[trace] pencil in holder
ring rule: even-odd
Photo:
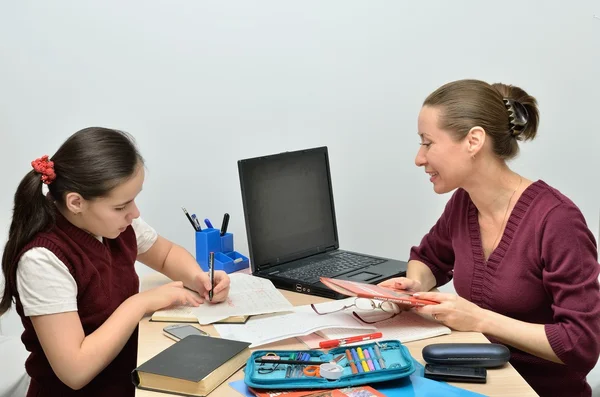
[[[245,256],[234,250],[233,238],[233,234],[225,233],[222,237],[219,230],[214,228],[207,228],[196,232],[196,259],[201,268],[205,271],[208,271],[208,258],[210,252],[214,252],[214,270],[222,270],[227,273],[231,273],[240,270],[249,266],[249,259]]]

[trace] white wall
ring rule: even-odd
[[[522,147],[522,155],[511,165],[528,178],[543,179],[561,190],[578,204],[595,233],[598,220],[600,189],[598,182],[599,159],[600,47],[600,4],[596,1],[508,1],[491,3],[472,0],[409,2],[387,1],[140,1],[56,0],[52,2],[0,1],[0,166],[3,187],[0,192],[0,240],[4,242],[11,215],[12,194],[34,158],[53,153],[65,138],[82,127],[99,125],[129,130],[137,139],[148,166],[147,179],[139,202],[144,218],[165,236],[193,250],[193,233],[179,207],[183,206],[218,223],[224,211],[229,213],[238,251],[247,252],[236,162],[240,158],[323,145],[329,146],[340,237],[343,248],[406,259],[409,250],[436,220],[449,196],[435,196],[425,174],[412,163],[417,149],[416,118],[422,100],[438,86],[453,79],[476,78],[519,85],[538,98],[541,112],[539,139]],[[19,333],[19,324],[12,319],[3,319],[4,332]]]

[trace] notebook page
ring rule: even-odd
[[[199,324],[204,325],[219,321],[232,316],[243,315],[252,315],[288,311],[293,310],[293,306],[274,286],[270,280],[265,279],[245,274],[236,273],[230,275],[231,282],[229,295],[226,301],[214,304],[206,302],[197,307],[192,307],[182,306],[157,312],[166,317],[168,315],[189,317],[190,313],[198,319]]]

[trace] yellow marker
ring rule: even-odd
[[[357,353],[360,360],[360,363],[365,372],[369,372],[370,370],[365,360],[365,358],[362,350],[359,346],[356,350],[357,350]]]

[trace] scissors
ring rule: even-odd
[[[318,365],[311,365],[304,368],[303,371],[304,375],[311,377],[322,377],[326,379],[333,380],[339,379],[343,374],[343,367],[337,364],[329,363],[325,363]]]

